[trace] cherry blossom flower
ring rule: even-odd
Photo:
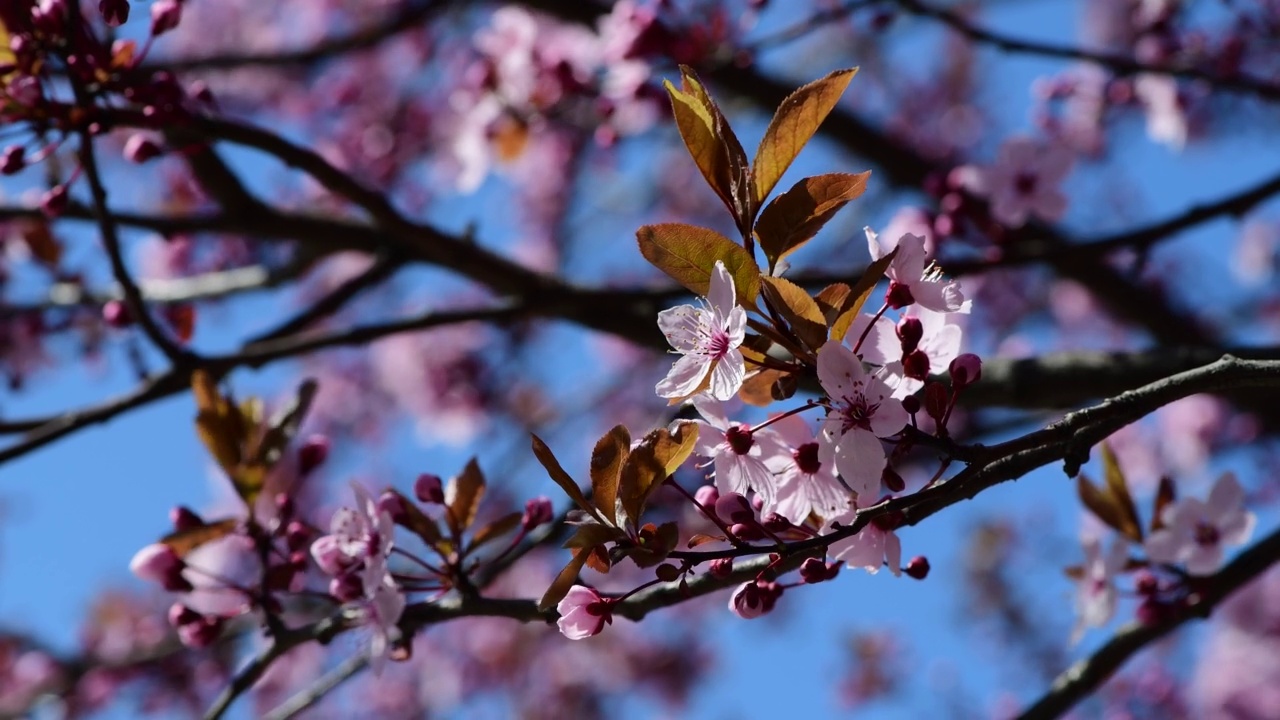
[[[367,564],[365,572],[366,598],[357,607],[359,618],[372,629],[369,652],[370,665],[375,674],[379,674],[385,663],[391,644],[401,638],[398,623],[407,604],[407,599],[387,570],[385,564],[380,562]]]
[[[822,464],[832,463],[853,491],[864,501],[878,492],[881,475],[886,464],[885,452],[879,438],[896,433],[906,425],[908,416],[900,401],[893,398],[891,388],[879,377],[868,375],[859,358],[838,342],[828,341],[819,351],[817,357],[817,371],[822,388],[830,398],[831,408],[824,422],[818,458]]]
[[[388,513],[379,511],[377,503],[363,487],[356,483],[352,483],[352,488],[357,500],[357,509],[341,508],[332,517],[329,534],[316,539],[311,547],[312,555],[323,572],[333,576],[343,574],[361,564],[383,560],[391,552],[394,527],[392,519]]]
[[[885,528],[873,521],[851,537],[832,542],[828,550],[834,559],[842,561],[851,568],[861,568],[872,574],[876,574],[885,565],[895,577],[901,575],[901,543],[894,530]],[[856,515],[856,506],[850,503],[842,513],[830,519],[823,532],[831,532],[835,523],[845,526],[853,523]]]
[[[1225,473],[1215,483],[1205,501],[1195,498],[1184,498],[1166,508],[1162,517],[1165,527],[1152,533],[1145,542],[1145,548],[1149,559],[1155,563],[1184,564],[1190,575],[1208,575],[1218,570],[1224,560],[1224,547],[1243,544],[1251,535],[1257,518],[1254,514],[1244,509],[1244,491],[1232,473]]]
[[[612,615],[609,602],[603,598],[593,589],[580,585],[574,585],[556,607],[560,616],[556,624],[561,632],[567,639],[580,640],[600,633],[607,622],[612,624]]]
[[[819,457],[820,442],[803,419],[793,415],[778,421],[771,426],[782,446],[782,451],[766,458],[765,462],[777,476],[777,495],[775,504],[765,506],[765,510],[776,512],[796,524],[803,523],[812,512],[826,518],[848,505],[849,491],[838,481],[833,463],[822,463]]]
[[[772,430],[751,431],[748,425],[729,422],[720,402],[703,396],[694,398],[694,405],[705,420],[694,421],[700,425],[694,452],[699,456],[712,459],[717,490],[723,495],[730,493],[745,495],[752,489],[760,496],[766,507],[772,506],[777,495],[776,480],[767,462],[782,451]]]
[[[1058,143],[1041,143],[1027,137],[1013,137],[1003,144],[993,165],[975,168],[962,175],[965,186],[971,191],[990,200],[991,215],[1001,223],[1014,228],[1021,227],[1032,214],[1046,221],[1055,221],[1061,218],[1067,208],[1067,197],[1058,186],[1071,170],[1073,158],[1070,148]]]
[[[909,233],[902,235],[892,247],[887,247],[879,241],[878,235],[869,228],[864,228],[872,260],[877,260],[892,251],[893,247],[898,247],[898,252],[884,274],[891,282],[887,297],[892,307],[903,307],[916,303],[936,312],[957,312],[966,306],[958,281],[944,279],[939,268],[932,263],[926,264],[927,255],[924,238]]]
[[[916,392],[924,385],[923,377],[930,373],[942,373],[960,354],[963,332],[956,315],[968,313],[967,303],[956,313],[935,312],[917,304],[909,307],[903,312],[897,327],[882,317],[873,323],[874,316],[864,314],[855,319],[848,332],[848,337],[860,337],[870,323],[871,328],[858,351],[864,361],[884,366],[883,378],[894,389],[893,396],[900,399]],[[911,318],[919,322],[919,336],[909,344],[899,329]],[[911,364],[911,372],[906,372],[903,367]]]
[[[709,384],[705,392],[713,398],[722,401],[732,398],[742,386],[745,372],[744,358],[738,348],[745,337],[746,311],[736,304],[736,290],[734,280],[721,261],[717,261],[712,274],[706,303],[701,307],[686,305],[668,309],[659,313],[658,324],[671,346],[682,355],[664,379],[656,385],[658,396],[670,399],[685,398],[698,392],[710,372]]]
[[[1121,537],[1116,537],[1104,555],[1100,539],[1088,536],[1083,543],[1085,557],[1081,576],[1078,582],[1076,601],[1077,624],[1073,632],[1072,643],[1077,642],[1087,627],[1102,627],[1110,621],[1116,610],[1117,592],[1113,580],[1124,567],[1128,557],[1127,543]]]

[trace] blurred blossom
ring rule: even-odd
[[[1213,485],[1206,500],[1190,497],[1183,497],[1165,509],[1162,519],[1166,526],[1150,534],[1145,541],[1145,548],[1149,557],[1154,563],[1185,564],[1187,572],[1192,575],[1208,575],[1216,572],[1223,563],[1226,547],[1244,544],[1252,534],[1256,521],[1256,516],[1244,508],[1244,491],[1232,473],[1224,473]]]
[[[976,167],[961,175],[962,182],[969,191],[990,200],[992,217],[1011,228],[1022,227],[1030,217],[1052,222],[1060,219],[1066,211],[1068,200],[1060,185],[1072,168],[1073,158],[1071,151],[1061,143],[1037,141],[1027,137],[1015,137],[1003,142],[994,164]]]
[[[1280,247],[1280,226],[1275,222],[1252,217],[1243,223],[1232,255],[1231,268],[1236,278],[1250,285],[1261,285],[1273,277],[1276,269],[1277,251]]]
[[[440,442],[455,446],[466,443],[487,425],[488,420],[481,388],[484,382],[482,361],[476,354],[486,346],[483,329],[473,325],[455,325],[424,333],[395,335],[370,345],[370,363],[376,383],[399,408],[415,419],[419,437],[427,444]]]
[[[1187,143],[1189,132],[1188,121],[1176,80],[1168,75],[1142,74],[1135,81],[1134,90],[1145,109],[1147,120],[1147,134],[1152,140],[1166,145],[1175,150],[1181,150]]]
[[[1192,689],[1198,716],[1207,720],[1238,720],[1242,718],[1267,718],[1280,716],[1280,569],[1275,567],[1231,596],[1216,610],[1206,647],[1196,664]]]
[[[1167,405],[1156,412],[1156,420],[1159,428],[1160,448],[1174,474],[1178,476],[1194,475],[1203,469],[1208,460],[1215,443],[1222,435],[1227,426],[1230,410],[1223,399],[1205,394],[1186,397]]]

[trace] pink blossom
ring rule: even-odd
[[[407,599],[387,570],[384,563],[371,563],[366,566],[365,575],[366,598],[357,607],[360,618],[372,631],[369,652],[370,664],[375,674],[380,673],[392,643],[400,639],[401,635],[398,623],[407,604]]]
[[[902,326],[904,320],[914,319],[920,323],[920,337],[909,346],[892,323],[882,317],[873,324],[858,352],[865,361],[884,366],[883,378],[894,389],[893,396],[900,399],[914,393],[924,386],[923,376],[944,372],[960,353],[963,334],[957,315],[968,311],[967,303],[958,313],[943,313],[930,310],[921,305],[912,305],[904,311],[898,324]],[[862,314],[851,325],[848,337],[859,338],[875,316]],[[912,364],[912,372],[904,372],[904,363]]]
[[[957,281],[944,279],[940,269],[931,262],[926,264],[925,238],[908,233],[901,236],[895,245],[899,251],[884,273],[891,282],[888,297],[893,307],[904,307],[915,302],[935,312],[960,312],[964,306],[964,296]],[[876,233],[869,228],[865,228],[869,251],[874,261],[894,249],[881,244]]]
[[[162,543],[154,543],[144,547],[135,554],[130,563],[130,570],[133,574],[141,579],[163,585],[168,588],[175,578],[179,578],[185,566],[184,562],[170,546]]]
[[[1185,146],[1189,133],[1189,125],[1176,80],[1170,76],[1155,74],[1143,74],[1138,76],[1134,82],[1134,91],[1145,108],[1147,121],[1146,128],[1148,136],[1153,140],[1164,144],[1175,150],[1180,150]]]
[[[766,463],[777,476],[777,498],[772,507],[765,505],[765,510],[776,512],[796,524],[801,524],[813,513],[826,518],[848,505],[849,492],[836,477],[834,465],[820,461],[820,442],[803,419],[793,415],[778,421],[770,426],[782,446],[781,451],[766,458]]]
[[[330,575],[339,575],[363,563],[383,561],[391,551],[394,527],[391,516],[379,510],[376,502],[362,486],[352,482],[352,487],[357,499],[357,508],[341,508],[331,517],[330,534],[318,538],[312,545],[311,550],[313,557],[322,570]]]
[[[1195,498],[1184,498],[1166,508],[1162,518],[1166,527],[1152,533],[1145,542],[1145,549],[1150,560],[1157,563],[1185,564],[1187,572],[1193,575],[1208,575],[1218,570],[1224,560],[1224,547],[1243,544],[1251,536],[1257,517],[1244,509],[1244,491],[1232,473],[1225,473],[1215,482],[1206,501]]]
[[[560,616],[556,624],[563,635],[572,640],[580,640],[600,633],[606,624],[612,622],[610,604],[593,589],[580,585],[574,585],[556,607]]]
[[[823,464],[832,463],[859,498],[864,501],[876,495],[886,462],[885,452],[879,438],[897,433],[908,422],[908,416],[900,401],[892,397],[892,391],[882,379],[867,374],[860,359],[838,342],[829,341],[818,351],[817,368],[820,383],[832,402],[823,426],[819,457]]]
[[[744,358],[738,348],[745,337],[746,311],[736,304],[736,290],[734,280],[721,261],[717,261],[712,274],[706,302],[700,307],[688,305],[668,309],[659,313],[658,325],[673,348],[682,355],[664,379],[657,384],[656,391],[660,397],[675,399],[688,397],[698,391],[710,372],[710,381],[705,392],[713,398],[722,401],[732,398],[742,386],[745,372]]]
[[[1083,544],[1085,555],[1081,577],[1077,584],[1076,609],[1078,620],[1073,636],[1073,642],[1077,641],[1087,627],[1101,627],[1108,623],[1115,612],[1117,597],[1114,579],[1124,567],[1128,558],[1128,545],[1120,536],[1114,539],[1108,551],[1104,555],[1101,541],[1096,537],[1087,537]]]
[[[737,587],[730,597],[728,604],[729,610],[742,619],[753,619],[761,616],[771,611],[775,605],[782,592],[781,587],[775,583],[762,583],[755,581],[750,581]]]
[[[1071,169],[1073,161],[1072,153],[1066,146],[1058,143],[1041,143],[1027,137],[1013,137],[1003,144],[993,165],[977,168],[964,175],[965,185],[971,191],[990,200],[991,215],[998,221],[1010,227],[1021,227],[1032,214],[1045,221],[1055,221],[1061,218],[1067,208],[1067,197],[1058,187]]]
[[[712,459],[717,489],[722,495],[730,493],[745,495],[753,489],[769,507],[776,498],[776,481],[767,463],[781,450],[771,430],[752,432],[749,425],[729,422],[719,401],[700,396],[694,399],[694,405],[705,420],[696,421],[699,425],[699,433],[695,446],[695,455]]]
[[[834,559],[842,561],[851,568],[861,568],[872,574],[876,574],[881,567],[887,566],[894,576],[901,576],[901,543],[894,530],[882,527],[875,522],[871,522],[851,537],[832,542],[828,550]],[[856,507],[851,504],[840,514],[831,519],[824,531],[829,532],[835,523],[845,526],[852,524],[856,517]]]

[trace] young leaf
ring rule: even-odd
[[[564,598],[575,583],[580,572],[587,559],[588,554],[584,551],[575,554],[548,588],[538,603],[539,611],[546,612],[552,609]]]
[[[614,523],[616,514],[615,507],[622,466],[630,452],[631,438],[626,426],[618,425],[605,434],[596,444],[591,457],[590,470],[593,492],[593,499],[606,520]]]
[[[1101,454],[1104,470],[1104,477],[1108,492],[1111,496],[1119,512],[1122,523],[1120,530],[1125,536],[1140,544],[1144,540],[1141,523],[1124,475],[1113,452],[1107,443],[1101,445]]]
[[[1122,533],[1125,522],[1123,512],[1115,500],[1110,494],[1101,490],[1090,481],[1085,474],[1081,473],[1078,477],[1078,494],[1083,504],[1101,521],[1106,525]]]
[[[685,546],[691,550],[708,543],[727,540],[722,536],[716,536],[698,533],[690,537]]]
[[[834,173],[804,178],[767,205],[761,213],[754,229],[771,269],[781,259],[807,242],[846,204],[864,193],[870,171],[859,174]]]
[[[830,326],[837,318],[852,289],[844,283],[836,283],[826,287],[814,297],[816,303],[822,311],[825,322]]]
[[[228,475],[233,475],[241,463],[241,444],[244,438],[244,424],[238,408],[221,395],[212,376],[202,370],[196,370],[192,375],[192,387],[197,409],[196,425],[198,434],[210,453]]]
[[[801,87],[785,99],[774,114],[757,151],[752,171],[756,203],[763,202],[792,162],[835,106],[858,68],[834,71],[823,78]]]
[[[313,379],[308,378],[299,385],[296,396],[290,404],[283,406],[269,424],[268,430],[264,433],[254,453],[254,462],[272,467],[278,462],[284,451],[292,440],[305,417],[318,388],[317,382]]]
[[[750,191],[747,187],[748,163],[744,150],[721,113],[690,69],[682,66],[682,89],[677,89],[668,80],[663,83],[670,97],[675,122],[688,151],[710,187],[714,190],[731,213],[740,229],[750,227],[751,215]]]
[[[239,520],[232,518],[228,518],[168,534],[159,541],[168,546],[180,557],[184,557],[198,547],[231,534],[237,527]]]
[[[785,374],[781,371],[770,369],[764,369],[747,377],[739,393],[739,397],[747,404],[758,407],[767,407],[775,402],[772,393],[773,386]]]
[[[638,525],[647,499],[654,487],[660,485],[666,478],[664,466],[655,456],[653,445],[646,442],[636,447],[629,455],[622,469],[618,500],[619,517],[617,518],[620,525],[628,522]]]
[[[869,265],[855,285],[851,288],[843,306],[831,326],[831,339],[842,341],[854,320],[861,311],[865,303],[898,252],[898,247],[894,249]]]
[[[787,321],[797,336],[810,348],[815,350],[823,345],[827,339],[827,327],[821,311],[812,297],[802,288],[783,278],[762,277],[762,290],[766,299]]]
[[[473,522],[485,491],[485,479],[474,457],[467,464],[460,475],[450,480],[445,488],[445,503],[450,511],[446,515],[449,526],[455,536],[461,535]]]
[[[1172,478],[1163,475],[1160,479],[1154,501],[1154,505],[1150,528],[1152,532],[1163,529],[1165,525],[1163,516],[1167,507],[1173,504],[1176,499],[1176,488]]]
[[[759,335],[749,333],[744,336],[744,340],[739,349],[743,356],[746,362],[759,366],[765,362],[765,358],[773,342]]]
[[[549,447],[537,436],[531,434],[533,451],[535,456],[547,471],[551,479],[557,483],[570,499],[591,516],[604,522],[596,508],[587,499],[577,484],[562,467]]]
[[[425,514],[415,502],[406,497],[396,489],[388,490],[398,496],[407,516],[405,526],[422,539],[424,543],[430,547],[436,547],[443,537],[435,520]]]
[[[637,239],[641,253],[649,262],[697,295],[706,296],[709,290],[711,274],[717,260],[723,261],[734,281],[739,305],[750,306],[755,302],[760,286],[760,270],[747,250],[716,231],[698,226],[677,223],[641,226],[637,232]]]

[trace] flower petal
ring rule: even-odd
[[[658,396],[666,398],[681,398],[691,395],[698,389],[706,375],[710,362],[708,358],[698,355],[684,355],[676,361],[666,377],[654,386]]]

